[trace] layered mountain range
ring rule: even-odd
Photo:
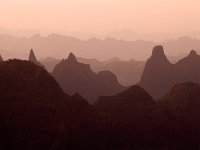
[[[98,73],[93,72],[88,64],[79,63],[73,53],[70,53],[67,59],[63,60],[56,66],[55,67],[52,73],[52,74],[55,78],[63,90],[65,92],[70,95],[71,95],[77,92],[85,98],[91,103],[95,101],[99,96],[104,96],[113,95],[125,89],[124,87],[120,85],[115,75],[109,71],[102,71]]]
[[[142,73],[144,68],[145,62],[143,61],[137,61],[132,59],[128,61],[125,61],[118,58],[114,58],[104,61],[100,61],[96,59],[90,58],[92,59],[80,58],[82,57],[78,57],[76,58],[78,62],[86,64],[89,64],[93,72],[97,73],[101,71],[106,71],[104,70],[110,71],[116,75],[119,82],[121,84],[124,86],[128,86],[133,85],[139,82],[141,78]],[[52,72],[54,68],[61,60],[62,59],[58,59],[51,57],[49,57],[40,61],[45,67],[49,72]]]
[[[72,51],[74,53],[84,58],[96,58],[100,60],[109,59],[115,57],[119,57],[124,60],[128,60],[133,58],[137,60],[146,60],[150,54],[153,46],[159,44],[164,46],[168,55],[174,56],[187,53],[188,49],[193,49],[200,50],[200,44],[199,40],[194,38],[188,37],[182,37],[178,39],[174,40],[168,40],[159,43],[155,43],[150,41],[140,40],[133,41],[119,40],[113,38],[109,38],[101,39],[94,38],[87,40],[81,40],[77,38],[66,36],[61,35],[53,33],[47,36],[41,36],[40,34],[36,34],[28,38],[24,37],[19,37],[11,36],[8,34],[0,34],[0,53],[6,58],[14,58],[17,56],[20,58],[26,58],[26,54],[27,50],[31,47],[36,50],[36,53],[41,57],[45,58],[47,55],[53,57],[58,58],[62,58],[64,53]]]
[[[0,149],[42,149],[46,150],[51,149],[97,149],[102,150],[107,149],[111,150],[120,149],[198,149],[200,136],[200,124],[199,115],[200,105],[199,101],[200,95],[200,85],[195,83],[188,82],[181,84],[175,85],[161,101],[157,102],[140,86],[133,86],[113,96],[105,96],[101,97],[91,106],[77,93],[71,96],[64,93],[54,78],[43,68],[29,61],[14,60],[0,62],[0,140]],[[74,55],[70,54],[69,58],[61,63],[67,65],[78,65]],[[165,64],[166,60],[162,62]]]

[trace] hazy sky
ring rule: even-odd
[[[97,34],[104,33],[125,28],[131,29],[138,33],[165,32],[177,32],[196,31],[200,31],[200,0],[0,0],[0,27],[11,29],[32,29],[47,30],[53,32],[64,31],[88,33],[95,33]]]

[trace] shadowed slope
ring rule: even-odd
[[[56,82],[54,78],[49,75],[46,70],[28,61],[14,60],[4,62],[0,63],[0,114],[0,130],[2,131],[0,135],[1,139],[5,140],[7,144],[1,145],[1,149],[7,148],[16,149],[65,149],[68,147],[69,149],[88,148],[92,145],[93,141],[94,124],[93,120],[94,116],[93,110],[84,99],[79,96],[68,96],[64,93]]]

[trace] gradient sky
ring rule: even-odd
[[[104,33],[125,28],[129,28],[138,33],[165,32],[177,32],[196,31],[200,31],[200,17],[199,19],[200,11],[200,0],[0,0],[0,27],[11,29],[31,29],[48,30],[52,32],[62,31],[66,31],[88,33]]]

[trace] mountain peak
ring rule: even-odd
[[[67,62],[73,62],[71,63],[77,62],[76,57],[71,51],[70,53],[67,60],[69,61]]]
[[[195,50],[191,50],[189,56],[197,56],[197,52]]]
[[[29,57],[29,61],[33,62],[37,62],[37,60],[34,53],[33,49],[31,49],[30,52]]]
[[[44,66],[39,62],[38,62],[34,53],[33,49],[31,49],[30,52],[29,57],[29,61],[36,64],[37,65],[38,65],[44,68]]]
[[[156,45],[153,49],[152,54],[153,57],[160,57],[165,56],[163,48],[163,46],[159,45],[157,47]]]

